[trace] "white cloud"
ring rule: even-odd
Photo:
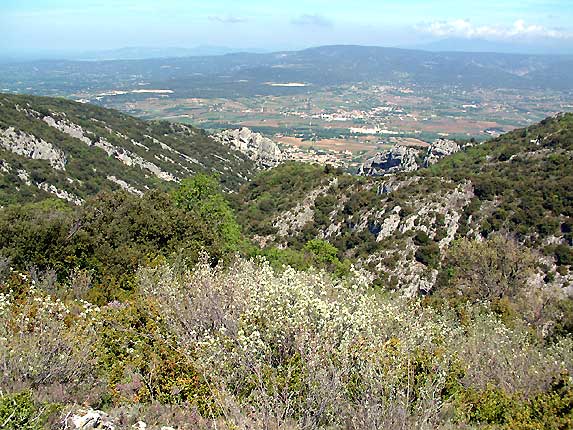
[[[295,25],[311,27],[331,27],[333,23],[329,19],[322,15],[316,14],[304,14],[294,19],[290,22]]]
[[[228,15],[229,16],[220,16],[216,15],[218,16],[209,16],[209,20],[212,21],[227,24],[236,24],[243,23],[247,21],[246,19],[241,17]]]
[[[523,20],[517,20],[511,26],[493,25],[475,25],[470,20],[464,19],[458,19],[447,21],[435,21],[427,23],[422,23],[417,26],[417,30],[439,37],[457,37],[472,38],[495,39],[503,39],[533,37],[562,39],[573,38],[573,33],[558,29],[551,29],[540,25],[528,24]]]

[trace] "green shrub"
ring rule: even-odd
[[[433,268],[437,268],[439,264],[440,260],[440,249],[437,243],[432,242],[428,244],[420,247],[416,250],[415,255],[415,259],[419,262],[429,267]]]
[[[198,174],[193,177],[183,180],[179,188],[173,192],[173,198],[176,206],[196,215],[198,219],[205,223],[214,232],[221,247],[227,251],[237,251],[240,242],[242,238],[239,226],[235,218],[233,211],[223,195],[216,177],[203,174]]]
[[[456,401],[456,410],[458,421],[481,425],[488,424],[488,428],[506,430],[564,430],[573,428],[573,390],[568,375],[563,375],[554,380],[548,390],[540,393],[528,399],[518,393],[514,394],[509,394],[498,388],[491,386],[481,392],[470,389],[463,391]]]
[[[204,412],[209,406],[210,393],[204,381],[187,356],[181,354],[171,342],[159,315],[152,304],[140,297],[128,303],[112,303],[102,309],[98,348],[99,366],[109,378],[112,401],[117,404],[143,403],[158,402],[165,404],[177,404],[190,403]]]
[[[153,190],[140,198],[123,192],[101,193],[74,211],[66,207],[37,204],[0,208],[0,253],[17,269],[26,270],[32,267],[37,271],[55,270],[61,282],[78,269],[83,269],[91,273],[93,284],[86,297],[95,302],[103,304],[115,299],[124,300],[132,294],[136,288],[134,274],[138,267],[149,263],[157,257],[175,255],[190,262],[195,262],[203,251],[208,251],[215,262],[238,250],[242,237],[232,211],[214,181],[208,177],[199,177],[194,181],[190,180],[177,195],[180,203],[176,205],[170,195]],[[202,200],[195,202],[192,188],[189,184],[196,187]],[[184,209],[181,200],[186,194],[188,205]]]
[[[448,273],[449,284],[436,292],[452,298],[459,297],[473,302],[482,301],[489,301],[506,297],[514,299],[526,289],[528,278],[532,272],[536,262],[534,256],[530,250],[520,245],[512,238],[499,235],[495,235],[484,241],[474,241],[466,239],[462,239],[454,243],[449,249],[444,262],[444,271]]]
[[[7,430],[43,430],[50,416],[58,411],[57,405],[41,404],[33,400],[31,392],[25,391],[20,393],[0,395],[0,428]]]
[[[566,245],[561,244],[556,246],[554,253],[556,261],[558,265],[569,265],[567,266],[573,265],[573,248]]]
[[[421,230],[418,230],[415,235],[414,238],[414,243],[418,246],[423,246],[428,245],[431,241],[427,233]]]

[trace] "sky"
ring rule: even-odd
[[[273,50],[294,49],[330,44],[356,44],[386,46],[417,46],[432,41],[451,38],[488,40],[503,43],[549,44],[565,47],[573,47],[573,0],[443,0],[437,1],[403,0],[398,1],[370,0],[202,0],[0,0],[0,52],[31,51],[82,51],[112,49],[131,46],[166,47],[192,47],[206,45]]]

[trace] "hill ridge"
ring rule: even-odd
[[[1,170],[0,205],[18,201],[41,199],[50,193],[77,204],[100,190],[122,188],[138,195],[154,187],[166,189],[184,178],[200,172],[218,173],[226,190],[235,189],[258,169],[255,163],[243,154],[214,140],[203,131],[187,125],[164,122],[146,122],[116,111],[57,98],[0,94],[0,148]]]

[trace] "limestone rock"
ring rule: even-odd
[[[110,420],[108,415],[101,411],[99,411],[90,409],[86,411],[79,411],[78,414],[73,415],[70,419],[71,423],[66,423],[73,425],[72,429],[83,430],[93,429],[110,430],[115,430],[115,426]]]
[[[20,131],[16,131],[12,126],[7,129],[0,131],[0,147],[17,154],[32,159],[48,160],[53,168],[59,170],[65,170],[65,166],[67,162],[64,152],[50,143],[29,134]]]
[[[377,236],[376,241],[378,242],[386,238],[391,236],[397,230],[401,220],[400,213],[401,207],[397,205],[392,212],[391,215],[386,218],[381,225],[380,230]]]
[[[364,163],[360,169],[360,174],[368,176],[382,176],[393,173],[402,172],[409,172],[417,170],[422,167],[427,167],[436,163],[442,158],[452,155],[460,150],[460,146],[452,140],[438,139],[431,144],[425,153],[421,149],[409,147],[401,145],[397,145],[378,154]],[[418,159],[423,155],[423,161],[419,164]]]
[[[231,129],[222,131],[212,136],[215,140],[225,145],[235,149],[243,153],[263,167],[268,168],[276,166],[283,161],[283,154],[275,142],[268,138],[247,128],[244,127],[239,129]]]
[[[83,200],[77,196],[67,191],[62,189],[58,189],[55,185],[47,183],[46,181],[42,183],[36,184],[38,188],[46,192],[53,194],[57,197],[61,199],[65,200],[78,206],[83,204]]]
[[[438,139],[431,144],[425,157],[423,162],[423,166],[427,167],[436,163],[442,158],[456,153],[460,151],[460,147],[455,141],[444,139]]]
[[[108,180],[118,185],[124,190],[130,193],[135,195],[142,196],[144,193],[140,190],[136,188],[131,186],[130,184],[123,180],[118,178],[114,175],[112,175],[107,177]]]
[[[417,158],[421,152],[417,149],[401,145],[396,145],[391,148],[378,154],[364,163],[360,169],[360,174],[367,176],[382,176],[387,174],[405,171],[408,172],[417,170],[420,166],[418,165]]]

